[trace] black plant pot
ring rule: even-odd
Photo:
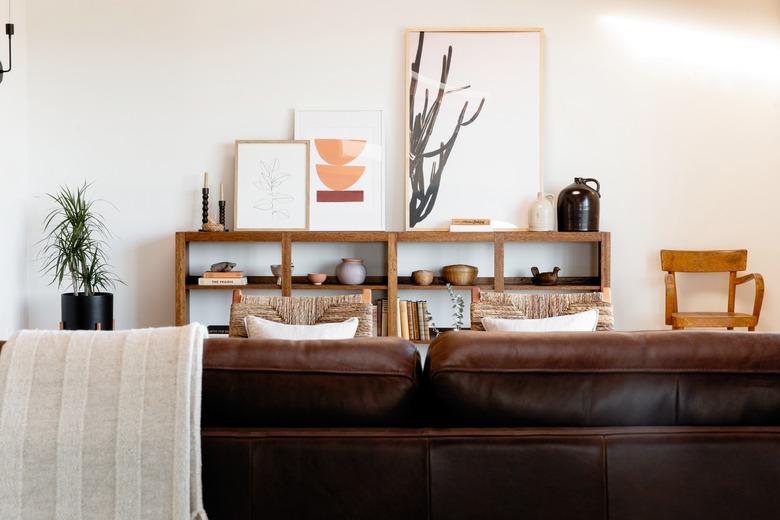
[[[94,293],[91,297],[79,292],[77,296],[72,293],[61,294],[61,312],[62,328],[66,330],[113,330],[113,293]]]

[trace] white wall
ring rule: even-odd
[[[26,30],[24,2],[18,1],[14,3],[13,20],[16,34],[13,39],[13,70],[6,74],[0,86],[0,270],[3,278],[2,290],[0,290],[0,340],[6,339],[25,323],[25,308],[24,304],[26,268],[29,261],[26,246],[26,220],[25,204],[27,197],[27,141]],[[8,68],[7,39],[4,28],[7,21],[7,2],[0,0],[0,59],[4,68]]]
[[[620,329],[661,328],[664,291],[658,256],[659,248],[749,248],[751,269],[763,272],[769,285],[761,328],[780,330],[780,273],[776,185],[780,171],[780,82],[777,75],[780,44],[780,4],[775,0],[720,1],[594,0],[589,2],[526,0],[293,1],[282,2],[137,0],[133,2],[94,0],[39,0],[29,5],[29,108],[30,242],[38,239],[46,205],[41,195],[64,183],[95,180],[95,194],[116,204],[105,212],[114,233],[113,258],[128,287],[118,289],[116,305],[119,327],[169,324],[173,319],[173,232],[197,227],[199,220],[199,184],[203,170],[232,189],[232,142],[238,138],[290,138],[294,108],[382,108],[385,112],[387,144],[387,201],[389,230],[403,226],[403,29],[412,26],[543,26],[546,32],[545,133],[546,182],[548,191],[557,192],[575,176],[597,177],[603,184],[602,228],[613,232],[613,292]],[[31,326],[52,327],[58,320],[58,292],[30,268],[28,305]],[[567,263],[567,253],[518,252],[517,274],[534,264]],[[689,303],[722,306],[722,285]],[[198,303],[203,313],[225,305],[220,299]],[[409,266],[429,263],[422,249],[417,251]]]

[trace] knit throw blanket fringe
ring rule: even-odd
[[[139,520],[154,519],[207,520],[202,501],[200,437],[200,411],[203,341],[207,334],[204,326],[195,324],[184,327],[107,332],[20,331],[4,346],[0,355],[0,519],[13,520],[46,518]]]

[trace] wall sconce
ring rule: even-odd
[[[8,23],[5,24],[5,32],[8,37],[8,67],[6,70],[0,60],[0,83],[2,83],[3,78],[4,74],[11,71],[12,67],[12,37],[14,33],[14,25],[11,19],[11,0],[9,0],[9,14]]]

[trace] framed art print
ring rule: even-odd
[[[236,230],[308,230],[309,146],[308,141],[273,141],[237,140],[235,146],[235,167],[234,226]]]
[[[406,102],[405,210],[407,230],[447,229],[452,218],[490,218],[497,227],[528,228],[528,209],[539,191],[543,191],[541,152],[543,30],[539,29],[415,29],[406,31],[406,79],[404,91]]]
[[[295,139],[310,141],[309,206],[310,230],[341,230],[364,231],[385,229],[384,173],[384,150],[382,112],[378,110],[301,110],[295,112]]]

